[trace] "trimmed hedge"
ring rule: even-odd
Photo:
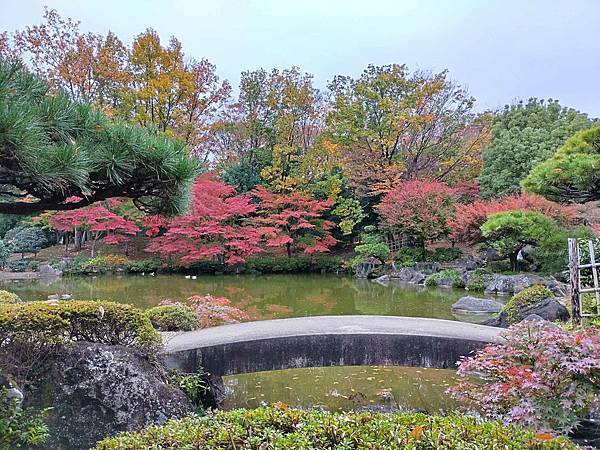
[[[278,257],[264,257],[256,257],[247,259],[245,263],[246,270],[254,270],[266,273],[305,273],[327,271],[332,271],[341,268],[342,264],[342,258],[334,256],[326,256],[310,257],[306,256]]]
[[[0,305],[7,304],[13,304],[20,303],[21,301],[20,297],[16,294],[5,290],[0,290]]]
[[[76,341],[85,341],[113,345],[122,345],[135,347],[150,356],[154,355],[160,347],[161,338],[143,312],[131,305],[110,302],[88,301],[58,301],[56,302],[27,302],[0,306],[0,371],[11,375],[21,384],[27,384],[42,375],[48,363],[60,348]]]
[[[554,297],[554,294],[546,287],[542,285],[534,285],[525,289],[511,297],[506,304],[503,309],[507,313],[508,317],[509,323],[514,323],[518,321],[518,313],[521,309],[535,304],[549,297]]]
[[[422,414],[334,413],[315,410],[310,411],[290,409],[285,405],[280,404],[275,407],[265,407],[252,410],[216,411],[202,417],[190,417],[179,420],[171,420],[160,426],[153,426],[141,431],[125,433],[105,439],[97,444],[94,450],[110,450],[167,449],[171,450],[196,449],[268,449],[272,450],[295,449],[311,450],[332,449],[445,449],[449,450],[488,449],[572,449],[579,448],[564,437],[556,438],[511,426],[505,426],[498,422],[482,422],[472,417],[460,416],[439,417]]]
[[[149,319],[156,330],[163,331],[191,331],[201,327],[200,321],[195,311],[190,307],[183,305],[160,305],[146,310],[145,314]]]

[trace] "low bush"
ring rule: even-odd
[[[443,280],[450,280],[450,283],[444,285],[450,286],[456,288],[464,288],[465,284],[462,272],[457,270],[447,269],[430,275],[425,281],[425,285],[430,287],[434,286],[438,286],[443,284]]]
[[[201,324],[196,312],[190,307],[185,305],[165,304],[148,309],[145,313],[156,330],[161,331],[191,331],[200,328]]]
[[[250,320],[251,316],[231,304],[230,300],[224,297],[217,297],[209,295],[199,296],[201,295],[195,295],[190,297],[183,302],[178,302],[167,299],[161,301],[160,306],[175,306],[184,308],[186,307],[194,311],[200,323],[200,328],[210,327],[223,324],[240,322]]]
[[[27,258],[22,258],[24,259],[20,259],[12,261],[8,265],[9,269],[15,272],[21,272],[36,271],[39,266],[39,261]]]
[[[438,248],[434,250],[429,259],[434,262],[451,262],[459,258],[463,255],[463,251],[459,248],[453,247],[441,247],[443,248]]]
[[[516,323],[518,320],[518,312],[522,309],[535,304],[549,297],[554,297],[554,294],[546,287],[542,285],[533,285],[512,296],[505,305],[503,309],[507,314],[508,316],[509,323]]]
[[[14,398],[6,398],[6,389],[0,389],[0,449],[34,448],[43,444],[46,440],[48,436],[48,429],[43,420],[43,417],[46,410],[40,411],[35,411],[29,408],[24,409],[20,401]]]
[[[12,375],[19,385],[24,385],[40,376],[47,367],[47,364],[61,347],[76,341],[84,341],[115,345],[133,346],[150,356],[154,355],[161,343],[160,337],[142,311],[130,305],[109,302],[85,301],[59,301],[55,302],[27,302],[0,306],[0,371]]]
[[[125,433],[104,440],[97,444],[95,450],[180,449],[268,449],[272,450],[295,449],[313,450],[330,449],[451,449],[455,450],[478,449],[577,449],[567,438],[554,438],[495,422],[481,422],[472,417],[456,416],[441,417],[422,414],[388,414],[367,412],[357,413],[333,413],[316,410],[311,411],[291,409],[278,403],[275,407],[263,407],[251,410],[215,411],[203,417],[190,417],[179,420],[171,420],[160,426],[153,426],[141,431]]]
[[[458,375],[463,379],[449,391],[456,399],[484,413],[487,417],[538,430],[566,433],[573,429],[588,413],[597,400],[600,393],[600,329],[588,328],[571,333],[552,324],[539,322],[517,324],[504,333],[502,343],[490,345],[478,351],[474,356],[462,359],[459,363]]]
[[[16,294],[5,290],[0,290],[0,305],[5,304],[11,304],[20,303],[21,301],[20,297]]]
[[[398,250],[395,255],[395,262],[403,266],[409,266],[413,263],[418,262],[438,262],[442,263],[447,262],[451,262],[459,258],[463,255],[463,251],[459,248],[451,247],[444,247],[438,248],[432,251],[418,247],[406,247]]]
[[[146,259],[140,260],[130,261],[126,264],[125,269],[130,273],[149,273],[157,271],[163,267],[162,262],[156,258],[151,259]]]
[[[333,256],[322,256],[310,257],[306,256],[278,257],[264,257],[256,257],[247,259],[245,264],[246,270],[254,270],[266,273],[303,273],[327,271],[332,271],[342,267],[342,258]]]
[[[475,270],[468,281],[466,285],[466,289],[470,291],[477,292],[484,292],[487,285],[492,281],[493,275],[489,270],[481,268]]]
[[[195,373],[182,373],[175,371],[170,373],[168,379],[169,384],[179,389],[185,393],[194,405],[196,409],[196,413],[204,413],[204,403],[203,401],[207,393],[210,389],[210,385],[207,380],[206,374],[202,370]]]
[[[129,262],[128,258],[121,255],[105,255],[101,256],[97,256],[81,264],[80,269],[86,273],[103,273],[107,271],[114,271],[123,270]]]

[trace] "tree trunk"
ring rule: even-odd
[[[63,236],[64,241],[65,245],[65,257],[68,257],[69,245],[69,239],[70,237],[68,232],[65,232]]]
[[[82,232],[80,228],[75,228],[74,233],[74,247],[77,251],[81,250],[82,244]]]
[[[291,258],[292,254],[291,256],[291,243],[287,243],[286,246],[287,254],[288,258]]]
[[[520,250],[518,250],[518,251],[510,253],[509,257],[510,261],[511,269],[516,272],[517,270],[518,261],[517,257]]]

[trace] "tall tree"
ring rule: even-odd
[[[547,101],[532,98],[525,103],[521,102],[505,107],[503,111],[495,115],[492,126],[492,137],[489,147],[483,151],[483,167],[479,178],[482,196],[486,198],[497,197],[520,192],[520,182],[535,165],[547,159],[575,132],[590,127],[593,122],[586,115],[570,108],[563,107],[556,101],[551,100]]]
[[[0,201],[0,213],[26,214],[47,210],[67,210],[89,205],[97,201],[115,197],[131,197],[140,208],[174,211],[181,208],[189,183],[197,173],[197,163],[188,158],[184,144],[150,133],[144,129],[109,120],[106,116],[87,105],[72,101],[62,92],[52,94],[47,85],[27,72],[20,64],[0,60],[0,176],[1,194],[11,200]],[[66,202],[72,196],[80,198],[77,202]]]
[[[478,151],[472,109],[474,101],[463,88],[448,79],[446,71],[433,75],[420,72],[410,74],[404,65],[376,66],[369,65],[358,80],[343,76],[336,76],[330,85],[335,100],[328,118],[328,123],[333,139],[340,145],[340,153],[349,183],[362,196],[370,196],[385,192],[400,180],[425,177],[443,180],[462,167],[472,152]]]

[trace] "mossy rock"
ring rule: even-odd
[[[460,271],[451,269],[447,269],[433,274],[428,277],[425,281],[425,286],[436,287],[434,286],[442,287],[465,288],[465,283],[463,273]]]
[[[466,284],[466,289],[473,292],[484,292],[487,285],[489,283],[492,281],[493,275],[489,270],[485,269],[476,269],[471,275]]]
[[[534,285],[523,290],[517,294],[511,297],[504,307],[503,311],[507,313],[508,320],[510,324],[516,323],[519,319],[519,311],[526,308],[534,305],[548,298],[553,298],[554,294],[546,286],[540,285]]]

